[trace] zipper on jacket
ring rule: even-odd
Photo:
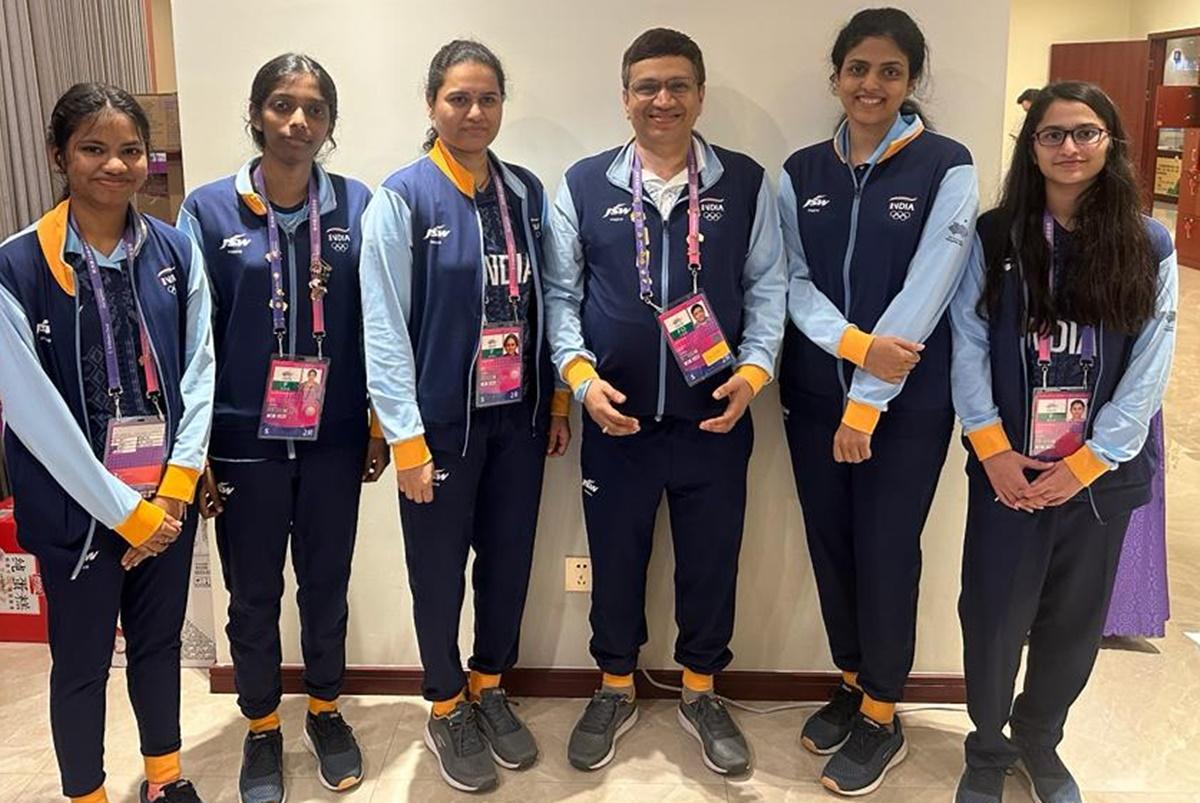
[[[531,433],[536,433],[537,416],[540,408],[541,390],[541,349],[548,346],[543,342],[542,334],[545,330],[545,319],[544,306],[540,281],[540,268],[536,256],[536,249],[529,220],[528,207],[529,202],[527,198],[522,208],[522,218],[531,267],[531,281],[538,313],[537,324],[534,333],[534,342],[537,346],[534,357],[535,369],[535,394],[531,424]],[[499,180],[503,180],[502,174]]]
[[[479,278],[478,283],[480,294],[480,314],[478,331],[469,363],[467,379],[466,425],[464,430],[463,443],[461,454],[464,458],[467,454],[471,428],[475,394],[474,379],[475,367],[481,344],[486,315],[486,285],[487,277],[484,264],[486,257],[486,247],[484,239],[482,221],[476,200],[472,199],[476,218],[480,257],[478,262]]]
[[[296,355],[297,301],[297,286],[295,270],[296,256],[294,231],[286,231],[288,250],[289,303],[288,309],[289,317],[288,347],[291,354]],[[296,460],[296,448],[294,439],[286,439],[288,460]]]
[[[850,222],[850,230],[843,265],[843,316],[849,317],[851,305],[851,281],[850,272],[855,249],[860,212],[862,189],[872,172],[875,165],[871,164],[864,173],[860,182],[855,168],[847,160],[847,164],[854,187],[854,197],[852,203]],[[848,388],[843,368],[843,359],[839,358],[837,369],[838,380],[842,390],[844,400],[848,395]]]
[[[83,413],[82,417],[85,435],[90,449],[92,444],[89,417],[87,413],[87,399],[82,372],[81,347],[81,336],[79,323],[80,311],[79,297],[77,292],[73,297],[75,312],[75,321],[74,332],[77,379]],[[83,548],[70,576],[70,580],[75,580],[81,573],[93,540],[97,523],[95,517],[91,517]]]
[[[1098,365],[1094,387],[1098,389],[1103,375],[1104,366],[1103,349],[1103,322],[1097,325],[1096,343],[1097,347],[1097,361]],[[1094,515],[1098,522],[1102,524],[1106,523],[1099,513],[1094,498],[1093,489],[1090,484],[1086,489],[1089,501]],[[1094,411],[1094,404],[1089,404],[1085,422],[1085,432],[1089,432]]]
[[[660,217],[662,221],[662,240],[663,244],[660,271],[660,278],[662,301],[664,308],[669,302],[669,258],[670,250],[669,227],[669,216],[663,217],[660,210]],[[665,409],[667,347],[665,339],[660,334],[659,338],[659,378],[658,397],[655,420],[660,422],[663,418]]]

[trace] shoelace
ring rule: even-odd
[[[738,733],[737,727],[724,705],[714,696],[706,694],[701,696],[693,703],[688,704],[695,709],[702,724],[714,738],[726,738],[734,736]]]
[[[468,704],[460,704],[456,710],[447,719],[452,745],[457,755],[462,756],[474,755],[484,750],[484,744],[479,730],[474,708]]]
[[[246,775],[251,778],[257,778],[280,772],[281,765],[281,739],[276,732],[251,735],[249,753],[246,759]]]
[[[836,690],[830,702],[822,712],[822,719],[838,722],[842,722],[850,719],[860,708],[860,695],[842,683]]]
[[[483,715],[495,731],[500,734],[507,734],[520,730],[520,724],[511,709],[510,704],[515,705],[516,703],[508,700],[507,696],[503,689],[485,692],[481,697],[479,705]]]
[[[857,764],[865,764],[869,758],[875,754],[880,746],[893,736],[892,732],[885,727],[871,722],[865,717],[859,717],[854,724],[849,738],[842,752]]]
[[[317,739],[323,749],[335,754],[345,752],[353,748],[354,742],[352,735],[352,729],[337,712],[328,712],[315,716],[313,728]]]
[[[596,692],[586,708],[578,724],[580,730],[588,733],[599,734],[606,732],[616,715],[618,705],[628,699],[624,694],[608,692]]]

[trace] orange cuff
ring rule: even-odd
[[[1063,460],[1076,479],[1086,488],[1097,479],[1110,470],[1110,466],[1101,459],[1090,447],[1085,444]]]
[[[178,500],[189,504],[193,502],[199,477],[201,472],[198,470],[172,464],[168,465],[158,488],[158,495]]]
[[[978,459],[982,461],[995,455],[1013,449],[1000,420],[967,434],[968,439]]]
[[[369,424],[370,436],[371,438],[382,439],[385,437],[380,420],[379,419],[372,408],[369,412]]]
[[[864,365],[867,353],[874,339],[873,335],[863,332],[856,327],[852,325],[845,329],[838,346],[838,356],[848,360],[860,367]]]
[[[881,415],[881,411],[874,407],[850,399],[842,417],[842,423],[851,428],[866,434],[872,434],[877,425]]]
[[[393,462],[397,471],[413,468],[423,465],[431,460],[432,456],[429,450],[423,435],[418,436],[392,444],[392,450]]]
[[[552,397],[550,409],[551,416],[560,417],[568,417],[570,412],[571,392],[565,389],[556,389]]]
[[[769,374],[761,368],[755,365],[748,364],[738,367],[734,374],[746,380],[750,385],[755,395],[757,395],[763,386],[769,382],[771,378]]]
[[[144,500],[140,500],[138,504],[126,519],[114,528],[131,546],[137,547],[147,541],[163,522],[166,515],[165,510]]]
[[[180,751],[175,752],[162,756],[144,756],[143,760],[146,780],[151,784],[160,785],[168,784],[182,777],[180,757]]]
[[[562,373],[563,378],[568,384],[574,393],[583,382],[598,376],[595,366],[583,357],[576,357],[567,364]]]
[[[109,800],[106,794],[105,788],[103,786],[90,793],[79,797],[74,797],[70,798],[71,803],[108,803]]]

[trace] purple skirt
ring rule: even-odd
[[[1150,436],[1157,444],[1158,464],[1152,487],[1152,500],[1132,514],[1124,542],[1104,632],[1104,636],[1145,637],[1164,637],[1169,611],[1166,553],[1164,443],[1161,410],[1152,420]]]

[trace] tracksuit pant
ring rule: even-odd
[[[128,691],[138,726],[142,755],[154,757],[172,754],[180,750],[180,652],[197,518],[191,513],[178,539],[158,557],[150,558],[128,572],[119,564],[129,545],[119,535],[97,524],[88,560],[76,580],[69,579],[79,560],[79,547],[35,549],[48,605],[49,638],[52,664],[50,675],[50,716],[52,733],[65,796],[84,796],[103,786],[106,777],[103,764],[107,685],[119,614],[126,645]]]
[[[528,586],[540,502],[548,434],[544,425],[531,427],[530,401],[473,411],[464,455],[461,427],[446,433],[427,425],[426,438],[433,457],[434,490],[432,503],[415,504],[400,494],[400,511],[419,651],[424,671],[422,694],[429,701],[452,700],[466,685],[458,643],[460,617],[465,593],[465,572],[470,549],[475,552],[472,580],[474,596],[474,644],[468,667],[484,674],[501,674],[512,668],[518,659],[520,628]]]
[[[675,560],[675,614],[679,631],[674,656],[677,663],[698,674],[715,674],[733,659],[728,645],[733,633],[738,565],[745,514],[747,469],[753,445],[753,425],[748,412],[728,434],[702,432],[695,420],[643,418],[638,434],[616,437],[607,435],[585,414],[582,447],[582,496],[592,564],[591,652],[602,671],[623,676],[636,670],[640,648],[648,639],[645,609],[646,574],[652,550],[656,513],[665,492],[668,504]]]
[[[1053,748],[1061,741],[1068,710],[1085,686],[1096,660],[1130,512],[1100,523],[1084,496],[1031,514],[1012,510],[994,500],[994,491],[985,479],[971,476],[959,609],[963,633],[968,710],[976,729],[966,739],[966,759],[970,766],[1007,768],[1019,757],[1015,742]],[[1023,692],[1013,701],[1014,687],[1026,638],[1029,648]],[[1002,731],[1010,723],[1011,741]]]
[[[348,616],[347,590],[356,535],[366,440],[355,446],[297,445],[296,459],[243,461],[211,460],[225,511],[215,519],[216,538],[224,580],[229,592],[227,633],[233,659],[239,707],[246,719],[267,717],[277,709],[282,695],[279,621],[284,584],[283,572],[289,544],[297,583],[305,689],[310,696],[330,702],[340,696],[345,670],[345,645]]]
[[[885,412],[871,440],[871,459],[860,464],[836,463],[833,458],[833,441],[842,410],[818,403],[793,405],[784,422],[825,626],[835,666],[845,672],[858,673],[859,686],[874,700],[891,703],[899,702],[914,659],[918,589],[922,563],[920,540],[948,449],[953,423],[953,413]]]

